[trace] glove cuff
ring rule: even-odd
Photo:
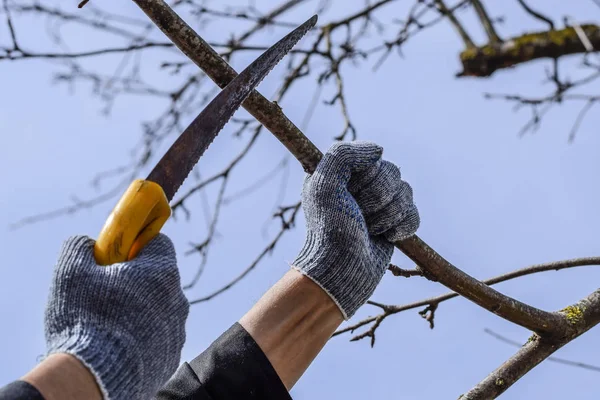
[[[141,392],[139,386],[139,377],[143,375],[143,367],[139,357],[135,357],[134,342],[121,333],[101,331],[92,332],[86,332],[77,327],[75,332],[63,332],[55,334],[48,338],[48,349],[46,357],[52,354],[61,353],[70,354],[76,358],[92,373],[105,400],[111,400],[110,394],[118,393],[121,399],[134,399],[139,398]],[[96,339],[103,336],[105,338],[100,345]]]
[[[293,263],[291,267],[311,279],[327,293],[340,310],[345,320],[350,319],[355,313],[371,296],[385,273],[385,269],[381,271],[371,270],[374,266],[360,265],[360,257],[341,253],[336,254],[330,251],[323,253],[315,252],[312,247],[304,248]],[[308,238],[307,243],[315,243]]]

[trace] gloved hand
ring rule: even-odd
[[[76,357],[91,370],[106,399],[146,400],[153,397],[158,390],[174,373],[179,363],[182,348],[185,341],[185,323],[189,310],[189,304],[181,288],[174,247],[169,239],[161,234],[150,242],[133,261],[105,266],[96,265],[93,253],[94,240],[84,236],[78,236],[68,239],[64,244],[55,269],[48,303],[45,314],[45,333],[49,356],[53,353],[68,353]]]
[[[345,319],[349,319],[370,297],[385,273],[393,252],[393,241],[405,239],[415,233],[420,223],[417,209],[413,201],[412,190],[409,184],[402,180],[399,168],[390,162],[381,160],[383,148],[371,142],[356,141],[335,143],[324,156],[314,173],[305,179],[302,194],[302,202],[307,228],[306,240],[302,249],[292,266],[321,286],[339,307]]]

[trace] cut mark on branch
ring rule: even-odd
[[[388,265],[388,270],[395,276],[399,276],[409,278],[409,277],[418,276],[424,276],[423,271],[417,268],[411,270],[405,269],[403,269],[395,265],[390,263],[389,267]]]
[[[427,321],[429,322],[430,328],[430,329],[434,329],[434,325],[435,311],[436,311],[438,307],[438,303],[430,303],[424,310],[420,311],[419,310],[419,315]]]

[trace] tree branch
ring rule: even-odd
[[[522,6],[525,11],[535,18],[548,24],[550,30],[554,30],[555,28],[554,23],[551,19],[536,11],[531,8],[525,1],[526,0],[517,0],[521,6]]]
[[[408,269],[403,269],[393,264],[388,265],[388,270],[395,276],[400,276],[408,278],[410,277],[419,276],[424,276],[423,271],[418,268],[414,269],[406,270]]]
[[[270,23],[273,19],[286,12],[292,8],[297,6],[301,4],[307,0],[289,0],[278,6],[266,15],[265,15],[258,21],[257,25],[248,31],[238,38],[236,40],[238,43],[243,41]]]
[[[151,48],[169,48],[173,47],[173,43],[145,43],[141,44],[136,44],[128,46],[101,49],[81,52],[65,53],[35,53],[24,51],[20,49],[18,53],[14,54],[8,49],[4,49],[7,55],[0,55],[0,59],[6,59],[15,60],[28,58],[49,59],[66,59],[81,58],[105,55],[107,54],[124,53],[134,52],[139,50],[143,50]]]
[[[347,25],[352,22],[360,18],[366,17],[374,11],[379,8],[396,0],[380,0],[357,12],[347,17],[332,23],[325,27],[330,30],[330,31],[338,27],[343,25]]]
[[[507,40],[501,44],[491,43],[481,47],[467,49],[460,54],[463,70],[456,76],[489,77],[496,71],[541,58],[550,58],[554,59],[571,54],[584,53],[588,51],[578,35],[574,27],[567,27],[561,30],[557,30],[529,33]],[[595,49],[600,49],[600,26],[588,24],[580,26]]]
[[[454,266],[432,249],[417,236],[412,237],[394,244],[400,249],[422,269],[435,278],[442,284],[482,307],[503,318],[533,331],[543,334],[560,333],[566,329],[566,321],[559,315],[541,310],[506,296],[460,270]]]
[[[492,285],[525,276],[537,273],[551,271],[559,271],[559,270],[585,266],[600,265],[600,256],[598,257],[589,257],[572,259],[554,262],[539,264],[515,270],[511,272],[481,281],[488,285]],[[348,332],[352,332],[361,327],[370,323],[380,320],[381,321],[391,315],[413,309],[434,304],[438,304],[457,297],[460,295],[455,292],[450,292],[442,295],[402,305],[390,305],[372,304],[375,302],[369,302],[369,304],[376,305],[384,311],[382,314],[364,319],[352,325],[337,331],[331,336],[336,336]]]
[[[272,251],[285,232],[291,228],[294,224],[296,215],[300,208],[300,202],[288,207],[281,207],[278,213],[274,213],[273,217],[277,217],[281,218],[282,226],[280,230],[272,240],[262,251],[250,265],[236,277],[228,283],[219,289],[203,297],[190,301],[190,305],[196,304],[210,300],[228,290],[236,284],[255,268],[264,257]],[[287,211],[291,211],[290,215],[286,217]]]
[[[532,369],[547,358],[557,350],[589,330],[600,322],[600,288],[575,305],[567,307],[559,312],[570,324],[569,332],[565,337],[551,338],[543,338],[535,333],[519,351],[468,392],[458,398],[462,400],[484,400],[496,398]]]
[[[596,372],[600,372],[600,367],[581,362],[574,361],[556,357],[548,357],[547,360],[553,362],[573,367],[580,368]],[[498,340],[511,345],[518,348],[522,347],[521,343],[510,339],[503,336],[485,327],[484,332],[490,335]]]
[[[498,35],[488,14],[480,0],[470,0],[484,28],[489,39],[490,43],[498,43],[502,41]]]
[[[12,43],[12,49],[9,50],[12,51],[20,51],[20,48],[17,41],[16,36],[15,30],[13,24],[13,23],[8,5],[8,0],[3,0],[3,8],[6,15],[6,20]]]
[[[477,47],[472,40],[462,25],[454,15],[448,8],[442,0],[435,0],[438,9],[441,14],[447,17],[458,33],[461,37],[464,43],[467,50],[477,48]]]
[[[95,50],[79,52],[69,52],[43,53],[31,52],[20,49],[13,55],[14,49],[0,48],[5,51],[6,55],[0,55],[0,60],[4,59],[17,60],[30,58],[45,59],[69,59],[102,56],[107,54],[130,53],[141,50],[153,48],[175,48],[172,42],[149,42],[148,43],[134,44],[127,46],[106,48]],[[209,46],[214,47],[227,49],[230,54],[232,50],[239,51],[266,51],[268,46],[249,45],[247,46],[234,46],[230,43],[210,43]],[[293,49],[288,53],[293,54],[297,53],[306,54],[310,52],[309,50],[297,49]]]

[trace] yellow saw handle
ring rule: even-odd
[[[96,261],[99,265],[108,265],[133,259],[137,256],[141,249],[154,238],[171,215],[171,209],[163,189],[155,182],[139,179],[132,182],[110,214],[101,231],[94,247],[94,254]]]

